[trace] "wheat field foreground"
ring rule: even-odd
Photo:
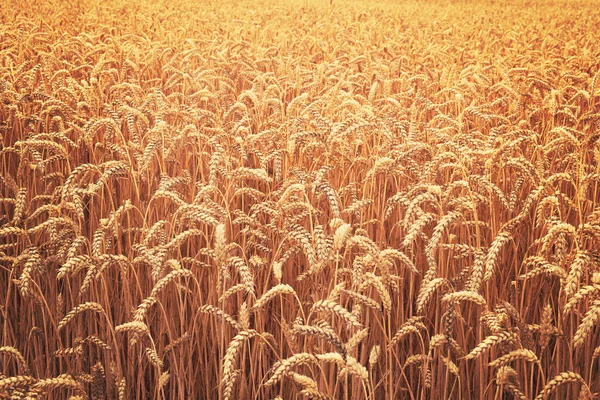
[[[594,399],[600,388],[600,7],[590,2],[498,0],[363,1],[267,0],[225,1],[167,0],[8,0],[0,12],[0,399],[536,399]]]

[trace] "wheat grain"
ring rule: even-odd
[[[515,335],[505,332],[500,332],[496,335],[491,335],[487,337],[472,350],[464,359],[474,359],[478,357],[485,351],[492,346],[507,341],[512,342],[516,340]]]
[[[104,308],[99,304],[95,302],[87,302],[77,306],[72,310],[68,313],[65,316],[59,323],[57,327],[60,331],[65,326],[77,315],[82,312],[87,311],[93,311],[102,314],[106,314]]]
[[[298,353],[286,359],[280,361],[274,365],[270,379],[264,383],[264,386],[271,386],[275,384],[280,381],[282,377],[288,375],[291,371],[291,369],[297,366],[312,363],[317,363],[318,358],[313,355],[309,353]]]
[[[442,301],[450,303],[458,301],[469,301],[482,306],[486,306],[486,301],[480,294],[470,291],[462,291],[458,292],[449,293],[443,296]]]
[[[579,347],[583,345],[586,339],[590,334],[595,324],[600,317],[600,299],[593,302],[584,316],[584,317],[573,337],[573,344],[575,348]]]
[[[512,362],[522,359],[532,363],[538,363],[539,361],[536,355],[531,351],[527,349],[517,349],[487,364],[491,367],[500,367]]]
[[[13,347],[9,346],[4,346],[0,347],[0,354],[4,353],[5,354],[9,355],[14,358],[17,362],[23,373],[27,374],[29,371],[26,360],[24,358],[19,350]]]
[[[222,366],[222,375],[221,382],[223,386],[223,397],[228,400],[232,394],[233,386],[235,379],[235,362],[237,354],[240,348],[245,341],[259,334],[257,331],[251,330],[246,330],[238,333],[229,344],[227,351],[223,359]]]
[[[279,295],[288,294],[292,294],[296,297],[296,292],[291,286],[284,284],[279,284],[272,287],[259,298],[254,304],[252,308],[254,311],[262,309],[268,302],[274,298]]]
[[[538,400],[546,399],[557,387],[566,383],[571,382],[579,381],[585,386],[583,379],[580,375],[574,372],[570,371],[565,371],[567,372],[562,372],[547,382],[545,386],[541,392],[537,395],[535,399]]]
[[[348,325],[353,326],[360,328],[362,327],[362,325],[355,316],[339,304],[334,301],[330,300],[320,300],[313,304],[312,311],[323,311],[331,313],[337,315],[346,321]]]

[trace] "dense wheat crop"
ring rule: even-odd
[[[572,1],[442,1],[334,2],[250,0],[237,2],[92,0],[87,2],[10,0],[0,13],[0,398],[59,399],[501,399],[592,398],[600,387],[600,11],[595,4]]]

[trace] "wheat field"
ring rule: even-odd
[[[600,389],[600,11],[595,2],[518,0],[244,1],[8,0],[0,11],[0,399],[592,399]]]

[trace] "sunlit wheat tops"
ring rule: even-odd
[[[0,8],[0,399],[412,399],[593,399],[600,393],[600,10],[596,1],[440,0],[421,1],[225,0],[220,2],[91,0],[76,2],[10,0]]]

